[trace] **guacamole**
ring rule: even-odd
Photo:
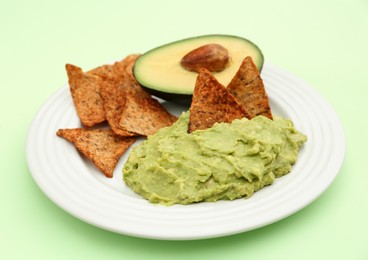
[[[167,205],[178,204],[187,204],[204,201],[231,200],[243,197],[248,198],[255,192],[267,185],[272,184],[275,179],[288,173],[295,162],[300,148],[307,139],[305,135],[297,131],[290,120],[276,117],[272,120],[262,116],[258,116],[250,120],[246,119],[234,120],[231,124],[223,123],[217,123],[211,128],[187,133],[189,117],[189,112],[184,112],[173,126],[161,129],[138,146],[134,147],[123,169],[123,179],[130,188],[151,202]]]

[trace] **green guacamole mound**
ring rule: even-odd
[[[139,145],[133,148],[123,169],[123,179],[130,188],[151,202],[167,205],[178,204],[187,204],[204,201],[231,200],[243,197],[248,198],[256,191],[267,185],[272,184],[276,177],[280,177],[290,172],[292,165],[296,162],[298,151],[307,139],[305,135],[297,131],[290,120],[277,117],[272,120],[262,116],[255,117],[251,120],[244,118],[240,120],[234,120],[231,124],[223,123],[216,124],[210,129],[193,131],[190,135],[187,131],[189,112],[185,112],[180,117],[177,122],[170,127],[163,128]]]

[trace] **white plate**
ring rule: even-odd
[[[345,149],[345,140],[342,126],[336,114],[329,104],[309,85],[287,72],[269,64],[264,64],[262,75],[274,113],[292,119],[297,129],[308,135],[308,140],[299,153],[297,162],[289,174],[276,180],[273,184],[255,193],[251,198],[232,201],[222,201],[214,203],[201,203],[184,206],[176,205],[169,207],[151,204],[134,193],[123,183],[121,171],[130,149],[121,158],[116,168],[112,179],[106,178],[87,160],[82,157],[70,143],[54,134],[60,128],[71,128],[80,126],[67,85],[62,88],[49,98],[39,111],[32,123],[27,138],[26,151],[29,167],[34,179],[43,192],[56,204],[74,216],[88,223],[110,231],[140,237],[173,240],[199,239],[223,236],[247,231],[272,223],[288,216],[303,208],[314,200],[329,186],[336,176],[343,162]],[[169,110],[178,115],[185,108],[165,103]]]

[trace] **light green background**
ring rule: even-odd
[[[0,114],[0,163],[1,167],[0,190],[1,207],[0,220],[0,259],[222,259],[368,259],[368,141],[367,105],[368,101],[368,0],[328,1],[253,1],[201,1],[197,0],[177,1],[84,1],[66,0],[57,2],[47,1],[13,1],[1,0],[0,5],[0,85],[1,91]],[[85,223],[71,216],[55,205],[42,193],[33,180],[28,169],[25,154],[26,135],[31,121],[47,98],[67,82],[64,64],[69,62],[88,69],[119,58],[131,53],[142,52],[161,44],[187,37],[211,33],[234,34],[248,38],[258,44],[263,51],[266,61],[284,68],[308,82],[335,107],[345,129],[347,146],[345,161],[338,176],[326,192],[313,203],[297,213],[274,224],[249,232],[227,237],[197,241],[157,241],[130,237],[105,231]]]

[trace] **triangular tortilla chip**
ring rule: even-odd
[[[125,68],[124,75],[125,75],[123,83],[121,85],[125,92],[125,102],[119,123],[120,127],[126,131],[146,136],[153,134],[159,130],[160,128],[172,125],[178,118],[169,113],[156,99],[152,98],[150,94],[143,89],[136,80],[133,74],[133,67],[136,59],[132,59]]]
[[[113,171],[120,157],[135,141],[135,139],[131,137],[121,137],[114,134],[111,129],[92,129],[75,128],[71,129],[60,129],[57,131],[57,135],[64,138],[75,145],[80,152],[94,163],[101,172],[105,174],[105,176],[110,178],[113,177]]]
[[[115,134],[122,136],[133,136],[137,135],[137,134],[123,130],[120,126],[119,122],[120,122],[121,115],[126,101],[125,98],[125,92],[121,86],[111,82],[105,81],[101,88],[101,95],[103,100],[106,117],[109,125]]]
[[[272,114],[267,93],[266,92],[264,85],[259,72],[251,57],[248,56],[244,59],[237,72],[227,87],[228,91],[242,104],[249,115],[251,119],[252,118],[258,115],[262,115],[271,119],[272,119]]]
[[[242,106],[227,90],[224,86],[220,84],[210,71],[206,69],[200,69],[196,82],[190,109],[190,117],[188,129],[188,132],[192,132],[196,130],[203,130],[211,127],[216,123],[223,122],[230,123],[235,119],[239,119],[247,116],[247,115]]]
[[[79,117],[81,121],[84,126],[89,127],[105,121],[105,112],[100,94],[100,88],[102,81],[99,77],[83,73],[82,69],[78,67],[71,64],[66,64],[66,70],[68,75],[68,79],[71,93],[76,110]]]
[[[126,99],[122,114],[121,113],[120,127],[126,131],[133,132],[142,135],[147,136],[153,134],[159,130],[160,128],[169,126],[173,124],[178,118],[172,115],[155,99],[150,96],[144,97],[130,93],[126,95]]]
[[[127,95],[133,94],[141,98],[152,98],[148,93],[144,91],[135,79],[132,72],[132,68],[136,59],[137,59],[139,55],[129,55],[124,59],[111,65],[107,65],[99,67],[89,72],[90,74],[98,75],[104,79],[104,83],[101,88],[101,94],[103,101],[107,120],[110,126],[115,133],[122,136],[132,136],[141,134],[128,131],[121,127],[120,123],[124,108],[125,108],[126,98]]]

